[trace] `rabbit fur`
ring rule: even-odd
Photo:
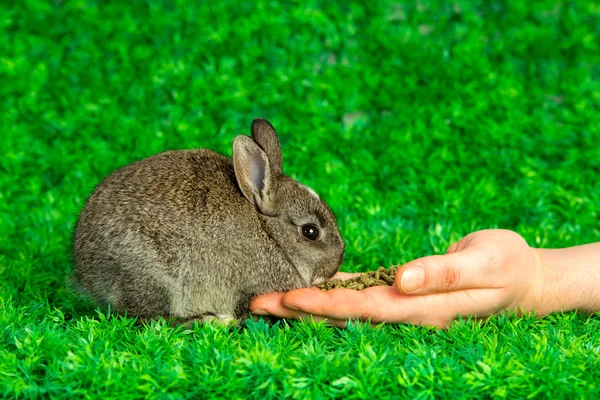
[[[319,284],[334,275],[341,264],[345,247],[333,212],[312,190],[283,174],[281,149],[277,134],[271,124],[263,119],[254,119],[250,136],[239,135],[233,141],[233,160],[206,149],[169,151],[158,154],[118,169],[100,183],[86,202],[75,229],[74,240],[75,279],[81,289],[94,299],[133,316],[148,317],[164,316],[186,321],[213,319],[238,320],[248,316],[250,299],[265,292],[284,291]]]

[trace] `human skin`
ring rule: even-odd
[[[507,311],[519,314],[534,312],[537,317],[557,311],[578,310],[582,312],[600,312],[600,242],[562,249],[538,249],[530,247],[520,235],[512,231],[495,229],[473,232],[449,247],[446,254],[419,258],[404,265],[399,269],[393,286],[377,286],[358,291],[342,288],[325,291],[315,288],[298,289],[283,293],[270,293],[262,295],[253,300],[249,309],[256,315],[273,315],[285,318],[305,319],[311,316],[316,321],[325,319],[329,324],[344,327],[348,319],[358,319],[378,323],[405,323],[445,328],[459,316],[481,318]],[[358,274],[338,273],[334,278],[348,279]]]

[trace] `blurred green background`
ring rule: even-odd
[[[538,320],[498,317],[483,327],[467,321],[447,333],[400,325],[375,329],[359,324],[346,331],[311,324],[283,323],[270,329],[264,322],[236,332],[203,327],[173,330],[157,322],[146,328],[132,326],[129,319],[103,315],[65,286],[71,271],[71,234],[79,212],[95,184],[116,168],[163,150],[204,147],[230,156],[233,137],[248,132],[253,117],[265,117],[275,125],[282,142],[285,172],[315,189],[333,208],[348,246],[343,271],[369,270],[444,251],[449,244],[473,230],[496,227],[516,230],[536,247],[560,247],[599,241],[600,173],[600,7],[593,1],[289,1],[51,1],[33,0],[0,3],[0,379],[4,396],[189,396],[213,392],[226,397],[248,389],[248,381],[268,382],[255,391],[256,397],[384,396],[400,388],[407,397],[522,397],[535,392],[540,396],[591,396],[600,390],[599,352],[599,318],[565,314]],[[368,379],[367,367],[383,375]],[[228,380],[224,387],[206,377]]]

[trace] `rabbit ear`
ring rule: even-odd
[[[252,121],[251,134],[252,138],[264,151],[267,155],[274,173],[278,176],[282,174],[282,153],[278,136],[273,126],[265,119],[257,118]]]
[[[267,154],[249,137],[244,135],[240,135],[235,138],[233,144],[233,161],[236,178],[239,186],[245,198],[256,207],[259,212],[266,215],[273,215],[275,210],[276,177],[273,171]]]

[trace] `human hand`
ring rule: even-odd
[[[373,287],[358,291],[347,289],[335,289],[325,292],[316,288],[298,289],[285,293],[270,293],[259,296],[251,304],[250,310],[257,315],[270,314],[286,318],[306,318],[311,314],[315,320],[326,319],[328,323],[342,327],[348,319],[368,320],[372,323],[407,323],[446,327],[449,322],[460,316],[486,317],[505,310],[530,312],[538,307],[546,309],[542,302],[543,267],[537,250],[530,247],[519,234],[507,230],[484,230],[469,234],[449,247],[446,254],[420,258],[406,264],[398,270],[394,285]],[[336,277],[346,279],[354,275],[339,273]]]

